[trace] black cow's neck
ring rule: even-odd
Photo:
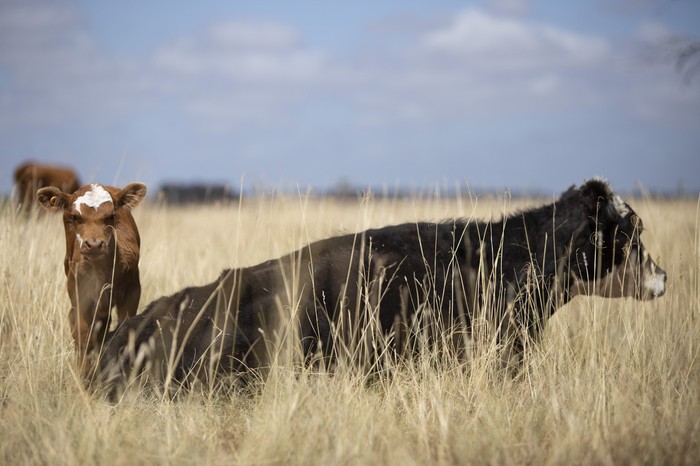
[[[465,249],[472,248],[472,268],[486,274],[487,278],[496,281],[494,289],[505,289],[511,285],[515,286],[512,306],[504,306],[497,312],[503,315],[509,311],[531,335],[539,333],[547,319],[572,298],[569,289],[572,283],[571,272],[576,263],[576,253],[588,239],[592,230],[587,215],[582,207],[579,191],[569,191],[555,202],[544,206],[516,213],[497,221],[468,224],[469,244],[463,245]],[[482,296],[482,303],[489,303],[488,297]],[[473,253],[478,250],[479,256]]]

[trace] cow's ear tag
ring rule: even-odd
[[[50,200],[51,207],[52,206],[56,206],[56,205],[58,201],[58,196],[52,196]]]

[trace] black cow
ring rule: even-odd
[[[103,349],[97,379],[114,397],[136,377],[176,387],[198,381],[206,383],[237,377],[251,369],[264,370],[288,348],[302,360],[334,364],[350,361],[370,368],[385,356],[403,355],[431,345],[445,335],[458,344],[470,337],[476,318],[485,317],[497,340],[508,349],[508,361],[518,362],[526,343],[540,332],[549,316],[578,294],[651,299],[665,294],[666,273],[651,260],[640,240],[643,224],[631,207],[620,199],[604,180],[596,178],[565,191],[556,202],[508,216],[499,221],[479,222],[460,219],[438,223],[406,223],[317,241],[283,257],[245,268],[226,270],[211,284],[189,288],[152,302],[141,315],[128,319],[112,336]]]

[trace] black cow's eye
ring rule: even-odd
[[[78,215],[74,214],[71,214],[70,217],[70,221],[75,223],[79,221],[79,219]]]

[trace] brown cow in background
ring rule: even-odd
[[[72,334],[78,349],[80,364],[89,352],[100,347],[110,326],[112,308],[116,305],[119,322],[136,314],[141,292],[139,273],[140,239],[138,230],[130,210],[142,201],[146,193],[146,185],[139,183],[130,183],[122,189],[94,184],[83,186],[71,195],[55,187],[45,187],[38,190],[37,199],[42,206],[52,212],[62,211],[66,242],[66,252],[64,264],[71,307],[69,315]]]
[[[17,193],[17,197],[20,208],[26,212],[30,210],[34,204],[35,195],[38,189],[51,186],[57,188],[66,193],[70,194],[76,191],[80,186],[80,181],[75,171],[67,167],[63,167],[44,165],[32,162],[28,162],[19,166],[14,173],[14,177]]]

